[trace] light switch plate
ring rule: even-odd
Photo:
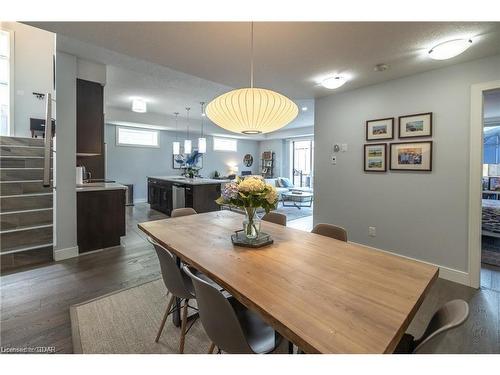
[[[341,150],[342,152],[346,152],[348,149],[348,145],[346,144],[341,144]]]

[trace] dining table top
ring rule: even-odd
[[[308,353],[392,353],[438,275],[439,269],[435,266],[359,245],[268,222],[262,221],[262,231],[271,235],[274,240],[273,244],[260,248],[238,247],[231,242],[231,235],[242,227],[243,215],[224,210],[200,214],[140,223],[139,228],[160,244],[174,253],[186,263],[204,273],[222,286],[247,307],[259,313],[263,319],[282,335]]]

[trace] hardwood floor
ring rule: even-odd
[[[118,290],[148,282],[159,277],[159,265],[154,251],[146,241],[144,234],[136,228],[138,222],[165,218],[163,214],[150,210],[146,203],[127,208],[127,236],[122,238],[122,246],[86,254],[80,257],[8,274],[3,274],[0,278],[1,307],[0,344],[3,348],[44,346],[51,347],[58,353],[71,353],[72,349],[69,306]],[[500,353],[500,267],[484,267],[482,271],[482,286],[480,290],[476,290],[444,280],[438,280],[410,326],[409,331],[418,335],[436,308],[446,301],[456,298],[463,298],[469,302],[471,315],[466,324],[447,336],[443,351],[453,353]],[[312,229],[312,219],[305,218],[289,222],[289,226],[305,230]]]
[[[55,262],[20,272],[2,275],[0,279],[1,307],[0,341],[1,347],[33,347],[42,346],[55,347],[56,353],[72,353],[71,330],[69,315],[69,306],[110,292],[144,283],[158,278],[160,274],[158,261],[155,252],[146,240],[145,235],[136,227],[139,222],[165,218],[166,216],[150,209],[145,203],[127,208],[127,235],[122,238],[122,246],[86,254],[79,257],[59,262]]]

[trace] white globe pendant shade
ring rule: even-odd
[[[294,102],[283,95],[270,90],[259,88],[244,88],[234,90],[221,95],[208,104],[205,111],[209,119],[219,126],[231,132],[247,134],[253,134],[268,133],[279,129],[285,126],[295,119],[298,114],[298,107]]]

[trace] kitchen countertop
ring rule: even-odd
[[[194,185],[199,185],[220,184],[230,182],[230,180],[222,180],[206,178],[188,178],[181,176],[148,176],[148,178],[156,179],[161,180],[172,182],[176,182],[181,184]]]
[[[82,185],[77,185],[76,189],[78,193],[79,192],[95,191],[112,190],[124,190],[128,188],[124,185],[117,183],[86,183]]]

